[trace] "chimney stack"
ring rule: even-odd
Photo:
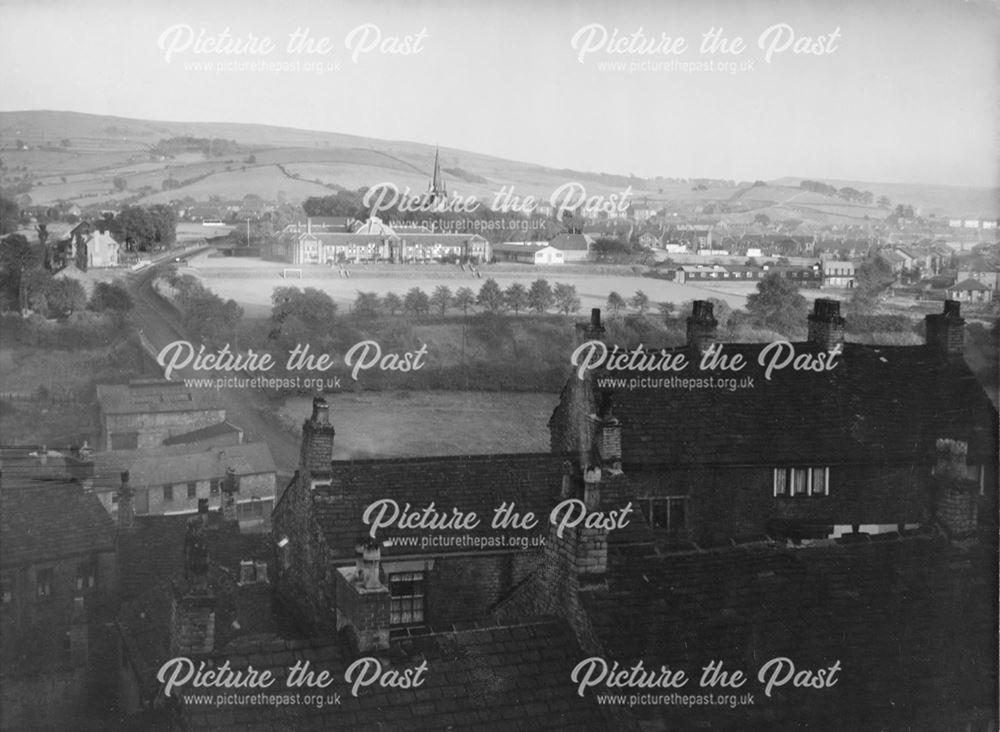
[[[189,521],[184,546],[184,584],[175,587],[171,607],[171,653],[176,656],[210,653],[214,650],[215,630],[215,596],[208,584],[209,554],[204,529],[199,519],[195,518]]]
[[[330,476],[335,430],[329,419],[329,405],[323,397],[318,396],[313,399],[313,409],[311,417],[304,422],[300,459],[300,473],[304,481],[309,481],[314,477],[322,478]]]
[[[713,303],[702,300],[695,300],[693,304],[692,313],[687,319],[687,345],[702,353],[716,342],[716,332],[718,323],[713,314]]]
[[[961,356],[964,348],[964,332],[965,322],[960,313],[960,302],[953,300],[945,300],[943,313],[937,314],[930,314],[925,317],[926,343],[941,356]]]
[[[135,491],[130,485],[130,472],[127,470],[121,472],[120,477],[121,482],[117,492],[118,498],[118,505],[117,522],[119,531],[130,531],[134,529],[135,521],[135,513],[133,500]]]
[[[389,590],[380,580],[380,544],[371,540],[358,546],[358,559],[355,566],[337,568],[335,578],[337,630],[349,628],[349,637],[355,650],[360,653],[389,647],[389,629],[391,621],[391,602]]]
[[[934,477],[935,491],[935,503],[934,510],[937,523],[948,537],[954,541],[963,542],[974,540],[978,523],[978,507],[977,502],[978,482],[969,478],[967,468],[968,442],[950,439],[938,439],[936,443],[937,458]]]
[[[234,468],[227,466],[225,477],[222,488],[222,517],[224,522],[233,522],[237,521],[236,497],[235,495],[239,490],[239,482]]]
[[[827,351],[832,351],[844,344],[846,320],[840,314],[840,302],[832,299],[817,298],[814,303],[813,312],[808,315],[808,342],[821,347]]]
[[[592,308],[590,320],[588,323],[580,323],[576,324],[576,329],[578,334],[578,338],[581,343],[592,340],[603,340],[606,330],[601,321],[601,310],[598,308]]]

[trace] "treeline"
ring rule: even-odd
[[[463,287],[454,292],[445,285],[439,285],[429,294],[417,287],[411,288],[404,296],[391,292],[381,296],[374,292],[358,292],[351,311],[361,317],[373,317],[380,315],[394,316],[398,314],[421,316],[432,312],[444,317],[450,309],[467,315],[477,307],[482,311],[496,315],[510,311],[516,316],[526,311],[541,315],[553,310],[564,315],[579,312],[580,302],[575,286],[561,283],[550,285],[546,279],[538,278],[527,287],[516,281],[503,290],[492,277],[483,282],[477,294],[471,288]]]
[[[179,136],[160,140],[150,151],[154,154],[173,156],[185,153],[201,153],[208,157],[220,157],[244,152],[247,148],[233,141],[220,138],[202,138],[191,136]]]
[[[168,271],[162,280],[170,287],[169,295],[180,312],[183,325],[187,334],[208,344],[216,346],[233,341],[238,336],[240,323],[244,313],[243,309],[234,299],[224,300],[203,286],[201,282],[191,275]]]
[[[874,194],[870,191],[860,191],[851,187],[845,187],[839,188],[822,182],[809,180],[802,180],[799,187],[805,190],[833,197],[837,197],[851,202],[860,203],[867,205],[871,205],[874,200]],[[885,206],[888,206],[888,199],[885,199]],[[880,199],[880,205],[882,205],[882,199]]]

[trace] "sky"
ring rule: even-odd
[[[226,0],[151,3],[0,0],[0,52],[5,78],[0,90],[0,110],[54,109],[155,120],[258,123],[428,143],[561,168],[652,176],[749,180],[793,176],[840,180],[996,186],[1000,9],[989,0],[902,0],[827,2],[816,0],[672,0],[458,2],[454,0],[413,0],[389,2],[234,2]],[[703,47],[704,35],[714,30],[728,46]],[[305,32],[314,45],[289,48]]]

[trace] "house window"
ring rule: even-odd
[[[54,571],[50,568],[40,569],[36,571],[36,596],[39,598],[46,598],[52,596],[53,587]]]
[[[797,468],[774,468],[773,473],[773,497],[782,497],[825,496],[829,494],[829,467],[809,467]]]
[[[646,519],[652,529],[656,530],[676,532],[687,528],[688,496],[669,496],[660,498],[648,498],[641,501]]]
[[[220,491],[220,480],[216,479],[210,480],[210,495],[215,496],[219,495]]]
[[[97,584],[97,562],[92,559],[86,562],[77,564],[76,581],[76,589],[81,590],[94,588]]]
[[[4,605],[10,604],[13,599],[13,577],[7,574],[0,576],[0,601]]]
[[[167,485],[163,487],[163,501],[173,501],[173,485]]]
[[[191,499],[197,497],[197,486],[196,482],[187,482],[187,498]]]
[[[291,550],[290,541],[287,536],[283,536],[281,540],[279,540],[277,544],[279,560],[281,564],[281,569],[289,569],[291,565]]]
[[[390,625],[401,625],[418,624],[424,622],[425,580],[425,574],[421,572],[403,572],[389,575],[389,587],[391,600],[390,619]]]

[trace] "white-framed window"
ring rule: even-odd
[[[688,496],[666,496],[664,497],[651,497],[639,499],[640,504],[648,524],[654,530],[677,532],[687,528],[688,524]]]
[[[773,468],[773,497],[794,497],[825,496],[829,495],[829,467],[787,467],[787,468]]]
[[[402,572],[389,574],[389,588],[391,601],[390,614],[390,625],[407,625],[420,624],[424,622],[426,576],[424,572]]]

